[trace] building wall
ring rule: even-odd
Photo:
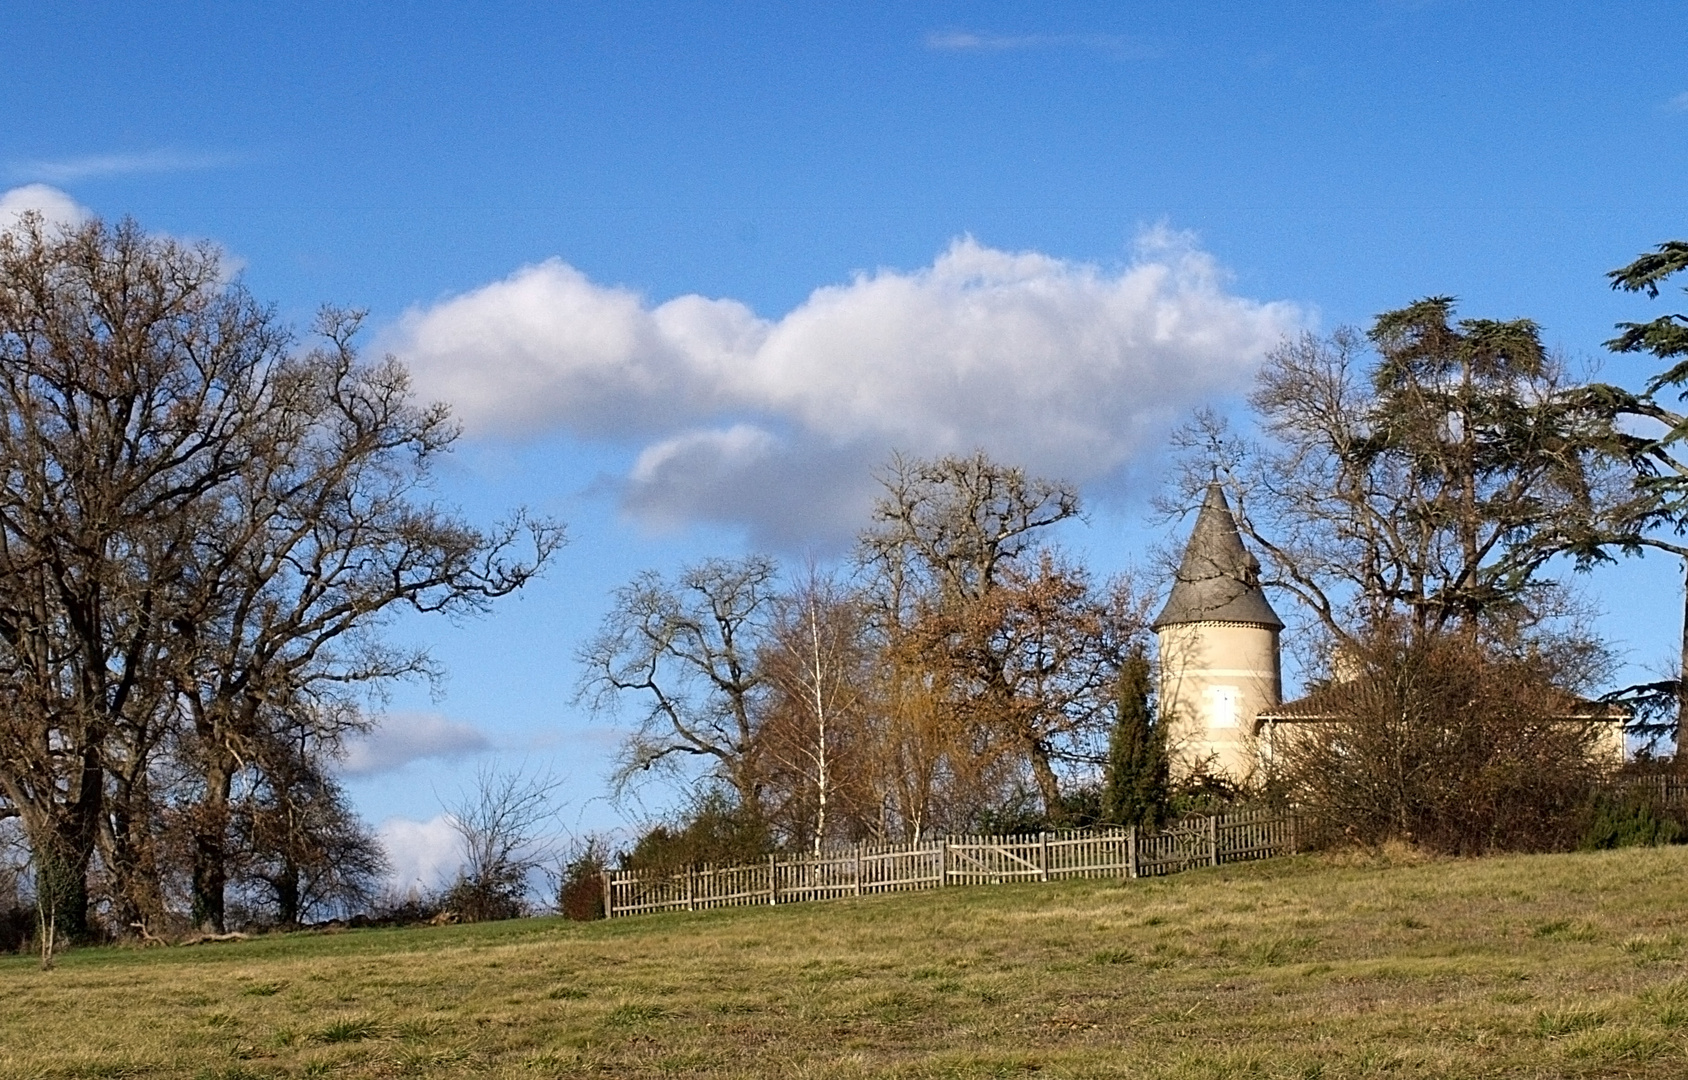
[[[1160,713],[1169,719],[1169,740],[1174,777],[1184,777],[1200,769],[1243,783],[1254,774],[1258,760],[1254,728],[1257,713],[1281,704],[1281,674],[1277,630],[1248,624],[1205,622],[1167,626],[1158,631],[1160,663]]]

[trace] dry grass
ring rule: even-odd
[[[1192,873],[1158,881],[1009,886],[576,925],[549,920],[407,931],[372,931],[154,951],[95,950],[69,954],[48,974],[21,958],[0,962],[0,1077],[515,1076],[1068,1077],[1680,1077],[1688,1072],[1688,847],[1592,854],[1432,863],[1398,855],[1344,860],[1295,859]]]

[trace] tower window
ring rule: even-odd
[[[1205,690],[1209,728],[1236,728],[1239,723],[1240,701],[1240,690],[1233,686],[1210,686]]]

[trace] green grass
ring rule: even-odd
[[[579,924],[540,920],[478,926],[270,937],[232,945],[70,952],[48,973],[25,958],[0,959],[0,1077],[770,1076],[1299,1078],[1394,1077],[1681,1077],[1688,1066],[1688,847],[1539,857],[1437,862],[1304,858],[1201,871],[1155,881],[1017,885]]]

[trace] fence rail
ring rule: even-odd
[[[1626,777],[1619,780],[1612,786],[1621,795],[1653,799],[1665,806],[1680,806],[1688,802],[1688,778],[1680,775],[1656,774],[1652,775]]]
[[[762,863],[662,875],[631,871],[606,871],[603,879],[605,915],[619,917],[664,911],[794,903],[886,892],[912,891],[951,886],[1082,878],[1130,878],[1160,876],[1198,867],[1260,859],[1297,852],[1302,820],[1291,813],[1253,812],[1188,818],[1155,832],[1139,831],[1136,827],[991,836],[975,835],[945,837],[916,843],[859,846],[816,855],[770,856]]]

